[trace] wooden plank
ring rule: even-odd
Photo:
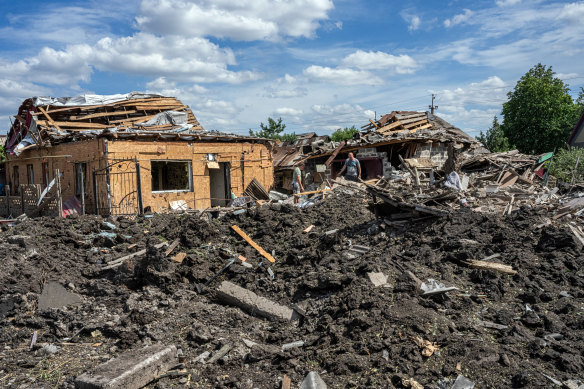
[[[131,123],[143,121],[147,121],[154,117],[156,115],[150,115],[148,116],[143,116],[131,117],[126,119],[114,120],[110,121],[110,124],[125,123]]]
[[[281,389],[291,389],[291,379],[289,376],[285,375],[284,374],[282,381]]]
[[[175,239],[170,245],[165,252],[165,256],[167,256],[177,247],[179,243],[179,239]]]
[[[428,124],[428,121],[425,119],[421,119],[423,120],[417,120],[407,124],[404,124],[404,128],[409,129],[422,125]],[[402,123],[403,125],[403,122]]]
[[[94,118],[112,116],[122,115],[135,113],[138,111],[134,110],[129,110],[127,111],[103,112],[90,114],[82,116],[70,116],[69,120],[75,121],[80,120],[84,120]]]
[[[398,120],[385,126],[377,130],[379,132],[384,132],[400,126],[403,124]]]
[[[309,233],[315,226],[313,225],[308,226],[306,229],[303,230],[304,233]]]
[[[477,269],[486,270],[490,270],[502,273],[504,274],[513,275],[517,274],[517,271],[513,270],[511,266],[497,263],[483,261],[477,260],[471,260],[468,264],[469,266]]]
[[[238,234],[247,242],[253,247],[263,256],[269,261],[273,263],[275,263],[275,259],[260,246],[256,243],[244,232],[236,225],[232,225],[232,229]]]
[[[336,157],[342,148],[345,146],[346,142],[347,141],[342,141],[327,160],[324,165],[328,168],[332,162]]]
[[[313,194],[326,192],[331,190],[333,189],[322,189],[324,190],[319,190],[304,192],[299,193],[295,194],[294,195],[294,196],[298,196],[307,195]]]
[[[170,104],[166,105],[162,104],[156,105],[135,105],[136,109],[141,111],[144,110],[161,110],[165,111],[170,110],[179,110],[187,108],[189,108],[185,105],[183,105],[179,103],[180,104]]]
[[[370,122],[375,128],[379,128],[378,124],[373,121],[374,120],[369,119]]]
[[[49,115],[43,108],[39,106],[38,108],[44,115],[48,120],[49,123],[60,131],[61,131],[61,129],[57,123],[55,123]]]
[[[121,266],[123,262],[130,259],[134,258],[134,257],[146,254],[147,249],[143,249],[134,253],[118,258],[110,262],[105,266],[99,269],[102,270],[106,270]],[[158,249],[166,245],[167,244],[166,242],[155,245],[154,247]]]
[[[44,126],[48,126],[49,124],[53,125],[57,128],[62,131],[61,127],[67,127],[67,128],[71,127],[79,129],[93,128],[96,129],[104,129],[112,126],[96,123],[74,122],[52,122],[40,120],[36,123]],[[68,129],[69,132],[72,129]]]

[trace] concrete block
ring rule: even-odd
[[[38,309],[59,308],[69,305],[81,303],[82,299],[79,295],[69,292],[60,284],[49,280],[44,286],[41,294],[38,300]]]
[[[368,272],[367,275],[369,279],[373,284],[375,287],[384,286],[388,286],[387,281],[388,277],[384,274],[380,272]]]
[[[320,376],[316,371],[312,371],[308,373],[308,374],[305,378],[301,384],[300,389],[327,389],[327,386]]]
[[[177,356],[177,348],[174,346],[156,345],[154,346],[131,350],[122,354],[116,358],[98,366],[89,372],[84,373],[76,378],[75,383],[76,388],[81,389],[139,389],[166,372],[179,364]]]
[[[227,281],[223,281],[216,291],[219,299],[227,304],[236,306],[252,315],[266,318],[272,320],[281,320],[290,321],[297,320],[301,317],[293,309],[277,304],[272,301],[258,295],[253,292]]]

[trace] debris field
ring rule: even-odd
[[[405,222],[373,202],[376,186],[347,188],[341,184],[310,206],[297,207],[284,203],[269,203],[210,220],[204,213],[158,214],[135,218],[83,216],[78,218],[25,220],[12,227],[3,226],[0,238],[0,386],[9,388],[84,387],[84,379],[107,373],[118,364],[109,362],[149,345],[167,366],[148,380],[136,366],[136,379],[151,388],[183,387],[204,388],[297,388],[307,378],[303,387],[354,388],[522,388],[579,387],[584,372],[584,279],[581,235],[568,222],[577,216],[553,218],[553,208],[520,203],[499,213],[477,212],[466,206],[435,208],[437,201],[409,209]]]

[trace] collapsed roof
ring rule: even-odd
[[[45,147],[99,137],[127,139],[178,140],[206,140],[229,141],[241,139],[261,140],[258,138],[235,135],[204,130],[189,107],[176,98],[136,92],[126,94],[108,95],[85,95],[74,97],[57,98],[47,97],[35,97],[25,100],[20,106],[16,119],[9,132],[5,147],[7,152],[17,155],[28,148]]]
[[[429,140],[437,142],[458,144],[470,148],[481,148],[480,143],[463,131],[435,115],[430,115],[426,112],[404,111],[394,111],[391,113],[383,116],[377,121],[370,120],[367,124],[360,128],[364,129],[352,139],[347,141],[341,147],[341,142],[330,141],[330,137],[324,136],[300,139],[294,143],[285,142],[279,145],[274,156],[274,167],[282,169],[289,169],[301,161],[312,158],[330,155],[334,153],[337,148],[342,147],[342,152],[397,143]]]

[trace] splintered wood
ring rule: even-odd
[[[232,229],[238,234],[247,242],[253,247],[263,256],[269,261],[273,263],[275,262],[275,259],[260,246],[256,243],[244,232],[236,225],[232,225]]]
[[[373,121],[361,127],[364,130],[370,130],[375,129],[376,132],[386,135],[395,132],[409,131],[411,133],[421,130],[427,129],[433,126],[427,121],[427,115],[425,112],[405,111],[394,111],[391,113],[383,116],[377,121]]]
[[[472,260],[468,262],[469,266],[477,269],[486,270],[490,270],[505,274],[512,275],[517,274],[517,271],[513,270],[512,266],[492,262],[488,262],[479,260]]]
[[[182,127],[182,125],[168,124],[145,126],[144,123],[153,118],[158,114],[167,111],[179,112],[186,114],[187,124],[193,125],[190,131],[204,130],[195,117],[190,108],[174,97],[152,96],[145,98],[127,99],[107,104],[62,106],[49,104],[34,106],[31,98],[27,99],[21,106],[13,130],[22,134],[30,133],[36,143],[40,145],[48,143],[52,145],[69,141],[73,137],[77,139],[94,137],[96,134],[88,134],[85,130],[93,130],[102,131],[116,127],[118,132],[126,132],[134,135],[140,130],[144,136],[148,133],[159,135],[161,131],[170,130]]]

